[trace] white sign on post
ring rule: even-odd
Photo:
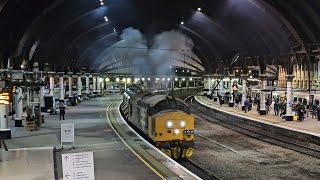
[[[94,174],[94,164],[93,153],[92,151],[90,152],[73,153],[67,154],[62,154],[62,161],[63,179],[66,180],[93,180],[95,179]]]
[[[74,124],[72,123],[62,123],[61,126],[61,145],[63,142],[72,143],[74,142]]]

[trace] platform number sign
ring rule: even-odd
[[[61,143],[73,143],[74,141],[74,124],[72,123],[62,123],[61,126]]]
[[[62,154],[61,156],[62,160],[63,180],[93,180],[95,179],[94,172],[94,162],[93,153],[92,151],[90,152],[82,152],[78,153]]]

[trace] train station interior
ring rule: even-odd
[[[320,0],[119,0],[0,0],[0,180],[42,180],[169,179],[246,179],[276,180],[293,179],[320,180]]]

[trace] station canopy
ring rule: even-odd
[[[33,62],[38,62],[42,68],[46,62],[56,71],[78,71],[82,70],[109,73],[165,74],[173,72],[187,72],[203,73],[214,72],[222,66],[228,65],[237,54],[241,57],[262,57],[268,63],[274,63],[273,56],[294,53],[295,47],[305,44],[319,44],[320,34],[320,1],[314,0],[191,0],[184,1],[178,0],[36,0],[0,0],[0,58],[2,67],[6,67],[9,58],[12,65],[19,68],[22,63],[31,68]],[[255,62],[240,62],[243,64]]]

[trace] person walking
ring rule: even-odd
[[[64,102],[61,102],[59,107],[60,113],[60,120],[63,119],[61,120],[65,120],[65,116],[64,118],[65,114],[65,107]]]

